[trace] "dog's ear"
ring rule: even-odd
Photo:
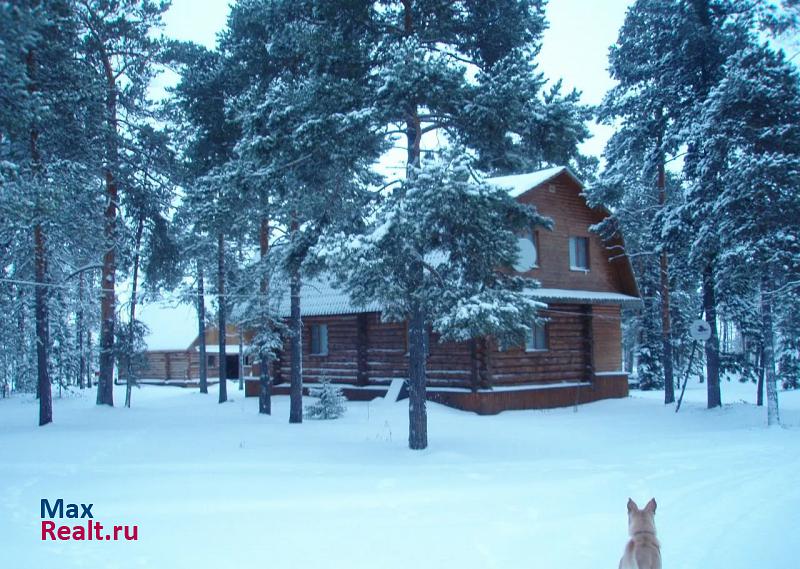
[[[631,512],[638,511],[638,507],[636,503],[630,498],[629,497],[627,504],[627,508],[629,512]]]
[[[645,511],[649,512],[650,513],[655,514],[657,505],[655,498],[652,498],[647,504],[645,507]]]

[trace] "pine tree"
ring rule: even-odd
[[[368,247],[357,256],[376,270],[393,268],[371,276],[372,290],[358,283],[367,273],[354,265],[350,278],[342,279],[356,296],[388,300],[387,316],[409,321],[409,447],[416,450],[427,447],[425,332],[429,325],[453,332],[448,326],[460,317],[470,324],[465,329],[476,334],[491,329],[502,336],[501,327],[518,333],[520,324],[506,312],[509,305],[520,307],[519,316],[530,316],[529,306],[509,282],[486,273],[508,260],[511,235],[515,223],[540,221],[534,213],[525,214],[481,184],[470,185],[467,164],[463,157],[438,157],[429,166],[423,162],[423,140],[437,131],[476,155],[475,167],[498,173],[556,163],[565,164],[578,159],[577,144],[588,134],[584,125],[586,110],[576,104],[577,93],[562,95],[558,83],[549,92],[542,92],[545,81],[533,63],[545,25],[544,2],[508,0],[490,3],[473,1],[456,3],[433,0],[383,1],[365,22],[374,55],[364,79],[376,79],[374,104],[383,127],[394,141],[399,136],[406,152],[405,180],[398,180],[380,216],[387,233],[382,235],[381,224],[371,226],[362,242]],[[441,300],[459,315],[450,321],[429,304],[441,269],[429,265],[426,255],[441,247],[452,256],[443,272],[462,273],[464,282]],[[469,220],[476,225],[471,229],[451,224],[444,214],[453,204],[436,198],[435,193],[447,194],[467,207],[480,203],[495,210],[481,211]],[[500,212],[513,212],[511,223],[501,222]],[[432,190],[432,180],[451,185]],[[421,215],[413,220],[402,217],[412,211]],[[420,228],[426,218],[439,224]],[[384,286],[373,282],[394,275]],[[446,227],[454,232],[450,238],[440,232]],[[503,325],[489,326],[478,323],[483,320]],[[465,247],[468,242],[477,248],[474,253]],[[388,289],[398,296],[392,301]],[[492,302],[481,306],[479,299]]]
[[[97,397],[97,404],[113,405],[113,384],[117,262],[120,234],[118,217],[121,158],[120,154],[126,132],[120,121],[133,123],[145,108],[147,87],[154,72],[154,66],[160,47],[152,33],[160,27],[162,14],[166,11],[169,3],[141,0],[84,0],[75,4],[77,18],[81,25],[87,62],[91,64],[98,80],[104,83],[104,134],[102,174],[105,182],[104,232],[106,243],[103,257],[101,306],[100,369]]]
[[[233,8],[222,47],[236,73],[240,90],[232,102],[243,134],[237,146],[236,168],[250,190],[251,202],[259,206],[258,219],[290,230],[282,263],[290,284],[290,423],[302,423],[302,325],[300,299],[303,266],[308,251],[325,228],[359,223],[363,204],[369,199],[368,185],[378,179],[369,169],[383,148],[381,133],[375,130],[368,83],[364,81],[368,57],[365,29],[358,26],[370,13],[369,5],[347,2],[265,0],[240,3]],[[260,333],[263,343],[270,344],[272,318],[264,318]],[[261,362],[263,390],[269,389],[265,361]]]
[[[34,280],[37,389],[40,405],[40,425],[52,422],[51,381],[55,374],[60,386],[68,382],[71,341],[67,317],[68,303],[64,294],[54,292],[65,288],[71,266],[93,242],[80,242],[81,233],[94,228],[87,213],[94,205],[89,191],[92,182],[84,166],[91,163],[91,142],[94,132],[92,84],[75,56],[79,44],[75,21],[68,2],[22,2],[14,6],[2,5],[3,29],[2,58],[8,65],[7,75],[16,74],[16,82],[3,89],[3,96],[8,97],[9,111],[1,114],[0,131],[5,139],[2,150],[14,162],[5,162],[0,209],[5,220],[3,232],[19,249],[12,250],[14,270],[30,267],[31,252],[34,261],[32,273],[18,272],[15,276],[21,280]],[[25,336],[28,320],[21,311],[17,334]],[[25,370],[17,364],[16,372]]]
[[[323,259],[358,304],[377,300],[381,304],[384,318],[391,320],[411,319],[409,344],[419,343],[425,352],[426,340],[423,335],[428,325],[445,340],[464,341],[477,337],[492,336],[503,345],[517,344],[536,319],[536,311],[541,305],[525,294],[524,286],[531,284],[509,272],[498,272],[499,267],[510,267],[516,260],[518,231],[536,225],[549,226],[549,221],[539,216],[532,208],[517,203],[504,189],[491,186],[475,176],[469,158],[454,150],[424,164],[406,181],[402,198],[390,200],[378,212],[366,232],[349,237],[342,233],[331,234],[315,251],[316,256]],[[425,403],[425,355],[415,360],[412,353],[410,359],[409,406],[410,422],[409,445],[413,450],[427,447]]]
[[[702,109],[702,120],[697,127],[697,136],[708,142],[697,154],[697,169],[703,171],[713,169],[718,173],[721,190],[716,199],[709,204],[710,214],[718,221],[708,231],[720,246],[720,267],[748,265],[750,272],[757,277],[769,425],[779,423],[773,316],[776,282],[796,281],[800,271],[800,258],[797,253],[795,221],[800,212],[800,196],[797,190],[800,185],[800,76],[782,54],[760,44],[754,34],[748,45],[730,57],[725,66],[725,76],[712,90]]]
[[[201,374],[200,390],[207,393],[205,329],[205,276],[216,274],[217,325],[219,332],[219,403],[227,401],[226,366],[225,356],[226,346],[226,308],[225,285],[227,274],[225,259],[226,232],[240,227],[245,211],[241,205],[239,188],[230,186],[231,176],[229,165],[240,130],[226,113],[226,94],[232,85],[221,54],[192,44],[172,43],[168,52],[168,58],[180,66],[182,77],[175,91],[175,102],[172,116],[182,134],[181,154],[185,163],[183,184],[187,189],[187,198],[178,214],[182,224],[190,233],[184,240],[184,252],[195,261],[186,266],[194,269],[197,286],[198,325],[200,342]],[[205,256],[214,248],[218,251],[214,262]]]
[[[347,400],[341,388],[332,383],[327,378],[323,378],[318,386],[312,387],[309,391],[310,397],[317,398],[316,402],[306,405],[304,411],[304,416],[309,419],[326,420],[337,419],[345,414],[347,407]]]

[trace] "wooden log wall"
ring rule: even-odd
[[[566,381],[575,382],[587,380],[586,364],[587,360],[586,349],[584,315],[581,305],[558,305],[554,304],[541,314],[550,319],[546,327],[548,349],[543,351],[526,352],[524,346],[510,348],[502,351],[496,348],[491,352],[492,366],[491,383],[495,386],[508,386],[525,383]]]
[[[597,321],[594,313],[608,314],[619,313],[619,308],[571,304],[555,304],[542,314],[550,319],[547,325],[548,350],[527,352],[523,346],[500,350],[491,340],[483,339],[462,343],[440,342],[437,334],[430,334],[428,362],[428,385],[432,388],[462,388],[474,390],[534,383],[592,381],[594,371],[606,371],[614,357],[619,358],[619,353],[608,355],[604,352],[619,334],[619,320]],[[326,377],[334,383],[357,385],[388,385],[395,378],[406,378],[408,372],[407,329],[405,323],[381,322],[378,313],[369,314],[304,317],[303,338],[303,381],[317,382]],[[328,324],[328,353],[324,355],[310,355],[311,329],[314,324]],[[286,381],[290,375],[290,362],[286,353],[281,353],[272,372],[276,385]]]
[[[192,352],[181,350],[155,350],[146,352],[146,363],[143,369],[139,373],[140,379],[181,380],[189,379],[191,377],[191,367]],[[125,379],[127,370],[124,362],[120,362],[118,369],[118,375],[120,379]]]
[[[593,307],[592,329],[593,341],[593,366],[595,372],[608,372],[622,370],[622,349],[621,314],[619,306],[611,305],[599,305]]]
[[[589,231],[589,226],[598,223],[608,216],[604,211],[589,208],[582,194],[582,188],[566,174],[561,174],[553,180],[517,198],[520,202],[534,205],[540,214],[551,218],[555,222],[552,231],[541,229],[537,232],[538,267],[522,274],[539,280],[542,287],[619,292],[636,295],[636,285],[625,258],[619,255],[619,249],[609,250],[608,246],[619,246],[620,242],[616,240],[610,243],[604,243],[599,236]],[[589,238],[589,262],[590,270],[586,272],[571,270],[569,264],[569,238],[575,236]]]

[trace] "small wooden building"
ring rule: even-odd
[[[504,410],[567,406],[607,398],[628,396],[628,375],[622,370],[621,307],[639,305],[637,284],[620,237],[606,244],[589,229],[608,215],[606,211],[589,208],[582,194],[583,184],[566,168],[560,167],[522,175],[492,179],[521,202],[535,205],[540,213],[554,219],[553,231],[535,229],[524,237],[534,267],[522,274],[540,282],[541,288],[532,288],[528,293],[548,306],[541,312],[548,320],[543,327],[534,327],[524,345],[503,350],[489,337],[462,343],[440,342],[434,333],[429,336],[427,399],[462,409],[490,415]],[[349,398],[368,399],[385,395],[393,380],[408,376],[407,323],[381,322],[380,306],[354,306],[347,295],[318,280],[303,283],[301,294],[303,325],[303,383],[312,384],[326,378],[341,385]],[[288,345],[270,370],[277,393],[288,393],[289,372]],[[189,350],[187,373],[196,378],[196,340]],[[254,376],[246,381],[246,395],[258,395],[258,381]],[[209,346],[216,346],[216,330],[210,329],[207,338]],[[258,364],[246,367],[248,375],[258,376]],[[281,313],[288,318],[288,297],[282,304]],[[209,352],[209,365],[219,355]],[[232,347],[238,346],[238,339],[230,338]]]

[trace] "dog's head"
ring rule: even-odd
[[[632,536],[638,533],[650,533],[655,534],[655,525],[654,518],[657,505],[655,498],[651,499],[643,509],[640,509],[634,501],[630,497],[627,504],[629,524],[629,533]]]

